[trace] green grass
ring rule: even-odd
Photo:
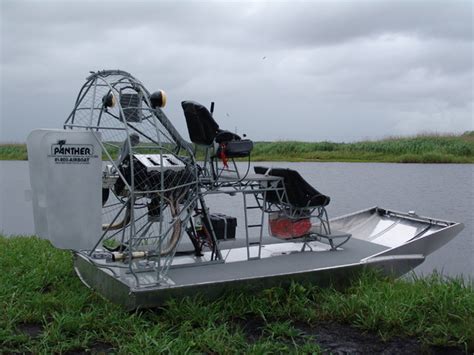
[[[256,142],[252,155],[252,160],[257,161],[333,161],[356,162],[386,162],[409,163],[474,163],[474,131],[469,131],[461,135],[445,135],[427,134],[410,137],[393,137],[377,141],[364,141],[353,143],[313,142],[280,141],[274,142]],[[0,144],[0,160],[27,160],[27,152],[24,144]],[[112,147],[112,155],[116,157],[118,149]],[[198,159],[203,157],[202,151],[198,151]]]
[[[474,351],[474,289],[459,279],[445,281],[436,275],[426,279],[393,280],[366,273],[346,289],[322,288],[293,284],[289,289],[273,288],[257,293],[239,293],[227,294],[213,301],[207,301],[199,296],[170,301],[160,309],[129,313],[105,300],[81,284],[72,267],[72,258],[69,252],[56,250],[46,241],[33,237],[0,238],[0,353],[18,352],[57,353],[75,350],[93,349],[103,344],[125,354],[166,352],[183,353],[243,353],[317,353],[321,351],[314,337],[301,331],[298,324],[316,327],[319,322],[328,320],[352,325],[364,331],[373,331],[388,339],[394,335],[416,337],[426,344],[457,346],[467,351]],[[26,325],[36,324],[41,328],[38,336],[30,336],[20,330]],[[258,331],[249,333],[249,326],[252,322],[259,325]]]
[[[0,160],[26,160],[28,159],[27,148],[25,144],[17,143],[14,143],[10,144],[0,144]]]
[[[258,142],[252,153],[252,159],[256,161],[276,161],[280,160],[295,161],[321,161],[374,162],[423,163],[474,163],[474,136],[470,134],[463,135],[420,135],[412,137],[394,137],[376,141],[365,141],[353,143],[315,142],[294,142],[290,141],[268,142]]]

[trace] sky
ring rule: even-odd
[[[257,1],[214,1],[39,1],[1,0],[0,142],[24,142],[30,131],[36,128],[60,128],[72,109],[78,92],[89,72],[105,69],[121,69],[132,73],[152,92],[161,88],[167,93],[168,101],[164,111],[184,137],[188,138],[180,101],[194,100],[206,105],[215,102],[215,117],[222,128],[247,134],[253,140],[353,141],[425,133],[458,133],[474,129],[473,106],[473,2],[469,0],[429,0]]]

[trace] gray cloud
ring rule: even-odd
[[[39,127],[59,127],[71,110],[76,94],[89,70],[120,68],[134,74],[151,90],[162,88],[168,92],[169,102],[166,112],[185,136],[186,130],[179,102],[190,98],[205,103],[216,101],[216,113],[222,126],[244,132],[254,139],[351,140],[430,131],[455,132],[473,129],[473,4],[469,1],[404,1],[226,2],[162,2],[68,1],[1,1],[1,141],[23,141],[30,130]]]
[[[370,37],[388,33],[394,33],[431,38],[444,38],[452,40],[467,40],[472,39],[472,4],[465,1],[385,1],[364,0],[360,1],[329,1],[319,8],[314,2],[307,2],[303,6],[295,7],[293,3],[284,3],[281,10],[277,8],[270,12],[266,18],[269,26],[275,25],[274,18],[282,13],[286,14],[275,28],[279,38],[284,39],[289,43],[312,45],[321,43],[332,44],[348,41],[355,38]],[[318,1],[319,6],[324,4]]]

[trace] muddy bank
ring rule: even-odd
[[[395,354],[399,355],[406,354],[440,354],[460,355],[465,353],[462,349],[451,347],[440,347],[423,345],[420,341],[415,338],[403,337],[396,337],[385,340],[381,338],[378,334],[366,332],[349,325],[332,322],[321,322],[311,325],[301,322],[293,322],[292,326],[297,330],[298,336],[286,339],[298,343],[307,342],[310,338],[319,345],[325,354],[335,354],[339,355],[354,354]],[[244,331],[248,340],[253,343],[265,335],[265,322],[257,318],[234,320]]]

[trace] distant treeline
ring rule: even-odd
[[[375,141],[363,141],[352,143],[337,143],[328,141],[316,142],[282,141],[268,142],[256,142],[251,158],[255,161],[329,161],[352,162],[387,162],[410,163],[474,163],[474,131],[469,131],[459,135],[446,135],[426,134],[408,137],[392,137]],[[27,160],[27,150],[25,144],[0,144],[0,160]],[[199,159],[202,154],[198,154]]]

